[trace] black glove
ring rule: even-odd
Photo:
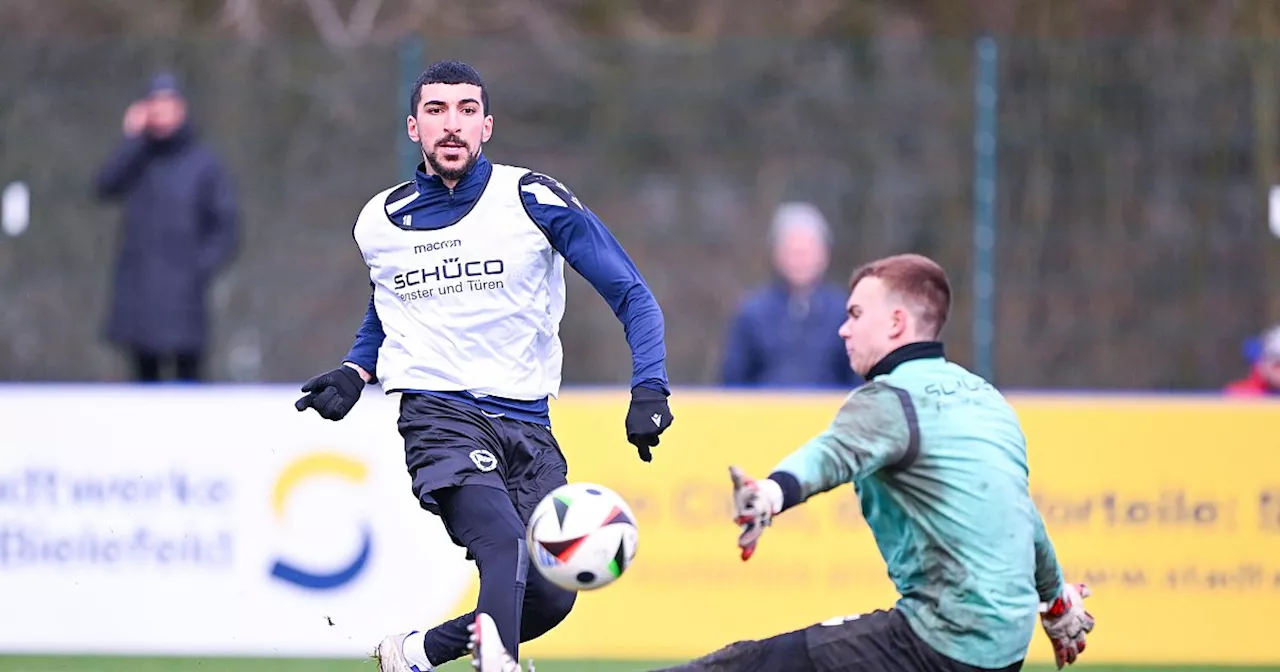
[[[672,424],[673,418],[667,402],[667,395],[659,391],[640,386],[633,388],[629,410],[626,419],[627,440],[637,447],[640,459],[649,463],[652,459],[650,448],[659,445],[659,435]]]
[[[309,380],[302,386],[301,390],[308,393],[294,404],[300,413],[308,407],[314,408],[321,417],[334,421],[341,420],[353,407],[360,398],[362,390],[366,383],[358,372],[353,368],[343,365],[333,370],[317,376]]]

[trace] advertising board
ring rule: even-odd
[[[471,609],[476,592],[475,567],[413,498],[395,423],[397,399],[369,390],[348,419],[335,423],[293,410],[296,389],[268,387],[163,388],[0,386],[0,577],[1,651],[320,656],[365,656],[386,633],[430,626]],[[1280,404],[1206,398],[1012,396],[1030,442],[1031,487],[1069,579],[1091,583],[1090,609],[1099,620],[1088,651],[1094,662],[1280,663],[1280,642],[1265,614],[1280,610]],[[729,502],[729,463],[760,476],[829,422],[843,395],[676,391],[675,423],[646,465],[624,439],[625,392],[569,389],[553,406],[554,430],[570,462],[569,479],[607,484],[629,500],[640,528],[639,553],[625,576],[607,589],[580,594],[574,611],[561,626],[522,649],[536,658],[687,658],[740,639],[764,637],[835,617],[891,606],[895,597],[850,485],[822,495],[778,518],[750,563],[738,559]],[[1196,637],[1170,637],[1163,614],[1187,614],[1196,621]],[[1048,642],[1038,634],[1029,651],[1033,661],[1050,661]]]

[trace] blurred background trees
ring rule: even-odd
[[[489,151],[494,160],[536,167],[559,177],[601,215],[636,258],[668,314],[671,377],[679,383],[713,384],[725,321],[744,290],[769,276],[764,231],[778,201],[799,198],[817,203],[836,226],[833,277],[874,255],[910,250],[933,254],[950,267],[958,292],[950,339],[957,359],[971,357],[975,37],[999,37],[996,380],[1008,386],[1214,388],[1244,369],[1239,342],[1280,317],[1280,259],[1267,229],[1267,192],[1280,180],[1276,49],[1280,12],[1270,0],[650,0],[94,0],[7,0],[0,4],[0,182],[31,181],[35,222],[26,236],[0,245],[0,378],[113,379],[122,367],[99,337],[117,213],[89,200],[89,177],[119,132],[119,115],[154,67],[175,67],[189,83],[200,128],[234,168],[244,192],[246,241],[217,297],[216,378],[297,381],[344,354],[367,301],[367,283],[348,230],[358,206],[374,192],[404,178],[414,150],[402,136],[406,82],[426,61],[454,56],[474,61],[492,86],[498,131]],[[621,330],[607,308],[575,277],[564,329],[567,383],[619,383],[630,373]]]

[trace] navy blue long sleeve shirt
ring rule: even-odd
[[[851,368],[846,350],[838,331],[846,316],[847,291],[831,283],[822,283],[806,297],[796,297],[780,279],[752,293],[741,304],[726,333],[722,366],[722,384],[731,387],[786,388],[853,388],[864,382]]]
[[[664,320],[659,305],[636,266],[603,222],[558,181],[533,171],[524,177],[521,184],[536,182],[550,189],[565,205],[543,203],[526,191],[520,191],[526,213],[547,237],[553,248],[602,296],[622,324],[632,355],[631,387],[643,386],[669,395],[665,363]],[[421,163],[415,177],[418,197],[392,214],[396,219],[410,214],[413,228],[440,229],[456,223],[468,213],[483,193],[493,166],[482,154],[473,169],[450,190],[438,176],[427,175]],[[531,422],[549,425],[548,400],[526,401],[487,396],[478,398],[464,392],[433,392],[412,390],[467,401],[488,411]],[[355,364],[376,377],[377,355],[385,335],[372,295],[366,313],[345,361]]]

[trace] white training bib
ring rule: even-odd
[[[529,170],[493,163],[491,177],[472,210],[454,225],[435,230],[413,230],[406,214],[396,223],[388,215],[414,199],[413,190],[393,204],[386,199],[404,184],[382,192],[366,203],[355,224],[354,235],[368,268],[374,287],[374,303],[386,336],[378,354],[377,374],[385,390],[465,391],[520,400],[535,400],[558,394],[561,378],[562,352],[558,332],[565,305],[564,260],[523,207],[519,182]]]

